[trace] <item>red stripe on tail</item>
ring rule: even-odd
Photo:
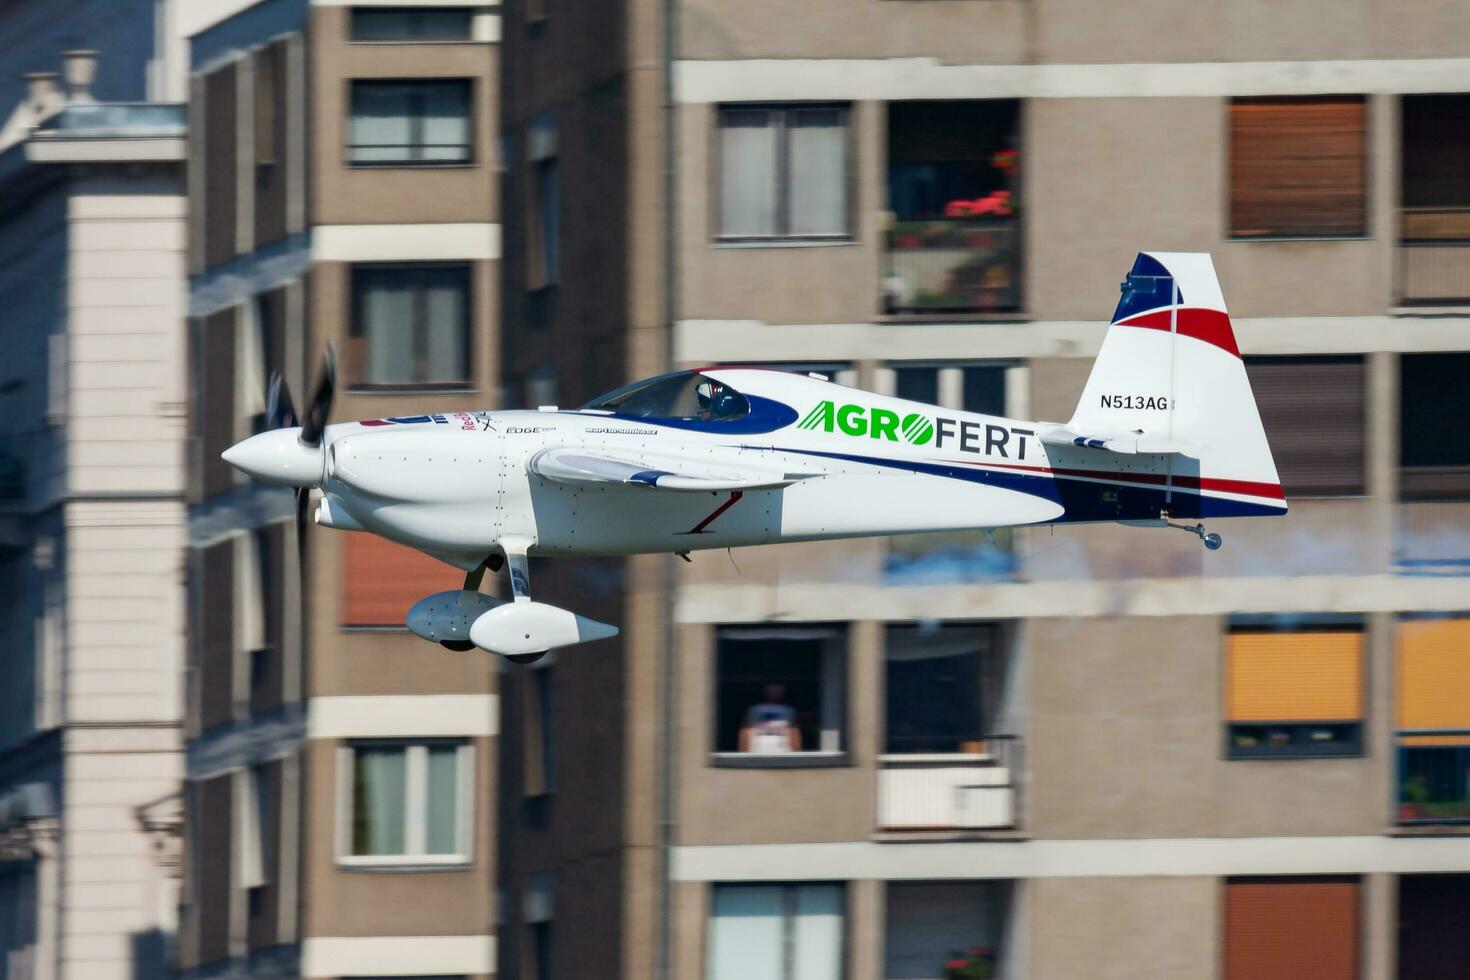
[[[1182,308],[1177,309],[1177,331],[1182,335],[1191,337],[1218,347],[1235,356],[1240,357],[1228,314],[1220,311],[1200,308]],[[1171,316],[1175,311],[1167,308],[1138,315],[1118,322],[1118,325],[1160,330],[1167,332],[1171,330]]]

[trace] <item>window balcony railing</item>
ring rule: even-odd
[[[970,751],[947,753],[887,753],[879,756],[877,824],[880,831],[986,830],[1011,828],[1016,825],[1016,772],[1019,753],[1019,738],[1012,735],[997,735],[964,744]]]
[[[1470,824],[1470,729],[1415,729],[1398,731],[1398,823],[1406,825],[1442,824]]]
[[[1019,244],[1021,227],[1014,217],[959,217],[895,221],[887,230],[882,284],[882,308],[887,315],[966,314],[1015,311],[1020,308]]]
[[[1470,303],[1470,208],[1404,208],[1401,213],[1401,234],[1399,250],[1399,286],[1400,302],[1406,305],[1450,305]]]

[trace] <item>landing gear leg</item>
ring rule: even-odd
[[[505,563],[508,567],[512,593],[516,602],[531,602],[529,591],[528,543],[519,539],[508,539],[501,542],[505,557]],[[529,665],[542,659],[548,651],[540,651],[532,653],[507,655],[506,660],[519,665]]]
[[[1190,525],[1169,522],[1166,526],[1185,531],[1200,538],[1206,549],[1211,550],[1217,550],[1223,545],[1223,538],[1217,533],[1208,532],[1202,523]]]

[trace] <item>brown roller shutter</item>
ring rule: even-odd
[[[286,561],[294,559],[294,543],[288,553],[288,534],[295,534],[288,523],[278,522],[258,531],[257,544],[262,574],[261,597],[264,614],[264,649],[253,655],[251,666],[251,713],[261,713],[282,706],[284,698],[285,604],[288,600],[285,589]]]
[[[202,731],[233,721],[235,624],[234,619],[234,557],[235,539],[230,538],[203,550],[200,556],[200,633],[195,642],[197,661],[196,689],[199,701],[199,720]]]
[[[207,268],[233,260],[236,253],[237,192],[237,113],[238,109],[236,67],[233,63],[204,76],[204,174],[203,178],[204,198],[203,218],[205,222],[204,258]]]
[[[1356,878],[1243,878],[1227,880],[1225,890],[1224,980],[1359,980],[1359,886]]]
[[[361,532],[349,532],[344,535],[344,597],[342,625],[360,627],[403,627],[408,609],[417,601],[430,593],[462,587],[463,572],[407,547]]]
[[[198,322],[201,331],[199,348],[203,361],[200,370],[202,382],[196,406],[200,416],[198,427],[201,438],[202,494],[206,498],[234,487],[234,470],[220,458],[221,452],[235,442],[235,309],[231,307],[211,314]]]
[[[1230,152],[1231,232],[1234,237],[1355,236],[1365,235],[1366,141],[1366,104],[1361,95],[1305,98],[1234,99],[1230,106]]]
[[[230,957],[230,906],[232,898],[233,836],[233,774],[227,773],[193,784],[197,819],[191,820],[191,827],[197,831],[197,846],[193,849],[200,859],[197,866],[198,891],[194,896],[198,927],[198,962],[207,964]]]
[[[1307,357],[1299,358],[1251,358],[1245,364],[1286,497],[1301,496],[1356,495],[1365,493],[1365,365],[1362,357]]]

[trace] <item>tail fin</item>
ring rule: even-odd
[[[1187,468],[1198,476],[1187,476],[1172,485],[1201,494],[1204,510],[1223,514],[1232,508],[1204,506],[1208,500],[1246,504],[1251,513],[1284,513],[1285,503],[1271,450],[1266,438],[1210,256],[1206,253],[1139,253],[1122,287],[1122,296],[1068,430],[1077,442],[1125,452],[1179,453],[1198,462]]]

